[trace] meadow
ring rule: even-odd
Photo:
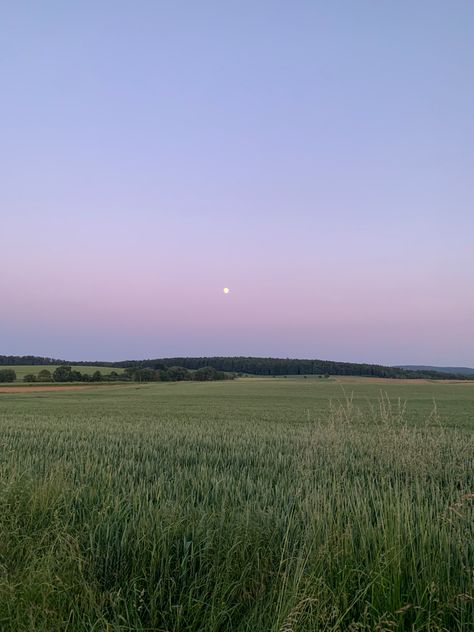
[[[415,631],[472,631],[474,618],[474,432],[474,384],[391,380],[246,378],[233,381],[111,385],[79,391],[0,393],[0,629],[5,632],[114,631],[204,632]]]

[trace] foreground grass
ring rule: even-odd
[[[380,385],[352,385],[356,398],[345,398],[338,384],[319,384],[311,380],[268,380],[128,386],[81,393],[1,395],[0,404],[0,629],[7,631],[114,630],[211,631],[471,630],[473,621],[473,539],[474,445],[472,431],[474,389],[469,386],[434,385],[386,386],[393,399],[379,398]],[[406,412],[397,398],[400,394],[409,398]],[[438,395],[440,411],[433,410],[432,395]]]

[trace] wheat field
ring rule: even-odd
[[[381,383],[284,379],[241,379],[234,382],[124,385],[79,392],[0,394],[0,629],[6,632],[113,631],[202,632],[414,631],[467,631],[473,629],[474,384]]]

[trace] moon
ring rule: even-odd
[[[226,287],[224,289],[223,287],[223,292],[224,294],[228,294],[230,291],[230,289]]]

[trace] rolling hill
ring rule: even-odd
[[[394,368],[398,368],[411,371],[424,371],[437,372],[446,374],[447,373],[455,375],[459,375],[471,377],[474,377],[474,368],[464,367],[441,367],[425,365],[400,365]]]

